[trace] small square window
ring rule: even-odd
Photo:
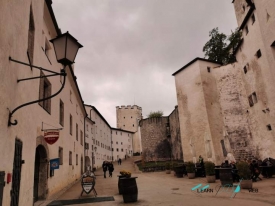
[[[121,145],[123,145],[123,142],[121,142]]]
[[[115,143],[118,144],[118,142]]]
[[[246,65],[243,69],[245,74],[247,73],[247,68]]]
[[[273,129],[272,128],[270,124],[266,126],[268,127],[267,128],[269,131]]]
[[[72,165],[72,153],[73,152],[69,151],[69,165]]]
[[[117,153],[119,151],[118,147],[117,149]]]
[[[63,148],[61,147],[59,147],[58,155],[59,157],[59,164],[62,165],[63,165]]]
[[[257,58],[260,58],[262,56],[260,48],[256,53]]]
[[[210,74],[211,68],[210,67],[207,67],[207,70]]]
[[[123,152],[123,149],[121,149],[121,152]]]

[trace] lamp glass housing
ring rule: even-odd
[[[53,44],[55,50],[56,58],[58,62],[64,65],[68,65],[73,64],[77,53],[79,49],[79,48],[83,47],[76,39],[67,32],[49,41]]]

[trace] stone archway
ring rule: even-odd
[[[47,144],[44,139],[43,137],[38,137],[37,140],[36,145],[37,145],[35,154],[34,171],[34,181],[33,192],[34,202],[41,199],[46,199],[47,195],[48,187],[47,181],[48,171],[48,149]]]

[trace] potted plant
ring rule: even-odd
[[[169,162],[168,162],[165,164],[166,174],[170,174],[171,172],[171,166]]]
[[[247,162],[241,161],[236,164],[237,171],[238,169],[238,174],[240,178],[241,182],[240,185],[242,189],[252,189],[252,184],[251,171],[249,167],[249,164]]]
[[[216,178],[215,175],[215,165],[214,163],[210,161],[206,161],[204,164],[205,169],[206,177],[208,183],[215,183]]]
[[[195,164],[192,162],[190,161],[186,163],[186,168],[187,174],[189,179],[194,179],[195,177]]]

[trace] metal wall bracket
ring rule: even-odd
[[[50,99],[54,97],[60,93],[63,89],[65,85],[67,75],[65,69],[66,65],[64,65],[64,67],[61,71],[60,73],[56,72],[36,66],[29,64],[13,59],[10,57],[9,56],[9,60],[26,66],[48,72],[53,73],[53,75],[42,76],[38,77],[34,77],[30,78],[22,79],[17,80],[17,82],[29,80],[40,78],[42,78],[54,76],[63,76],[63,80],[61,88],[54,94],[50,96],[45,98],[32,101],[21,105],[17,107],[9,113],[8,124],[8,126],[15,125],[18,123],[16,119],[15,118],[14,122],[11,122],[12,115],[19,109],[26,106],[43,101]]]

